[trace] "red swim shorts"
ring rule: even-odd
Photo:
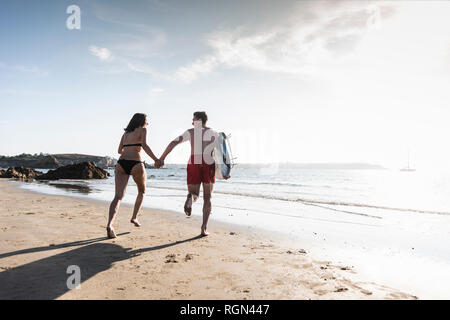
[[[211,183],[215,183],[215,164],[207,164],[203,162],[200,164],[195,164],[193,156],[191,156],[190,160],[187,166],[187,184],[192,184]]]

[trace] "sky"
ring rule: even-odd
[[[267,1],[263,0],[229,1],[164,1],[154,0],[118,1],[41,1],[1,0],[0,5],[0,155],[11,155],[26,153],[79,153],[117,157],[117,147],[124,128],[135,112],[147,113],[149,120],[148,144],[158,156],[170,141],[190,127],[193,111],[207,111],[211,128],[231,135],[231,146],[238,163],[310,162],[366,162],[396,169],[406,166],[409,149],[412,167],[450,170],[450,149],[446,144],[450,131],[450,18],[450,1]],[[165,162],[186,163],[188,156],[188,145],[184,144],[173,151]],[[70,5],[77,5],[81,11],[79,29],[68,29],[67,22],[73,12],[65,12]]]

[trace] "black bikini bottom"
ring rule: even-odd
[[[141,161],[131,160],[120,159],[116,162],[121,165],[121,166],[124,170],[126,173],[126,174],[130,175],[132,169],[136,164],[145,163]]]

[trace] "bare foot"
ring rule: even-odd
[[[107,237],[111,239],[114,238],[118,237],[117,236],[113,228],[111,227],[107,227]]]
[[[140,227],[141,225],[137,219],[131,219],[130,222],[134,224],[136,227]]]
[[[206,231],[206,228],[202,228],[201,231],[201,235],[204,236],[208,236],[210,233]]]
[[[188,194],[186,201],[184,205],[184,211],[187,216],[190,216],[192,211],[192,195],[190,194]]]

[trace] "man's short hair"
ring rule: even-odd
[[[201,119],[203,124],[207,124],[206,123],[208,119],[207,114],[203,111],[197,111],[199,112],[194,112],[194,114],[193,114],[195,118],[200,119]]]

